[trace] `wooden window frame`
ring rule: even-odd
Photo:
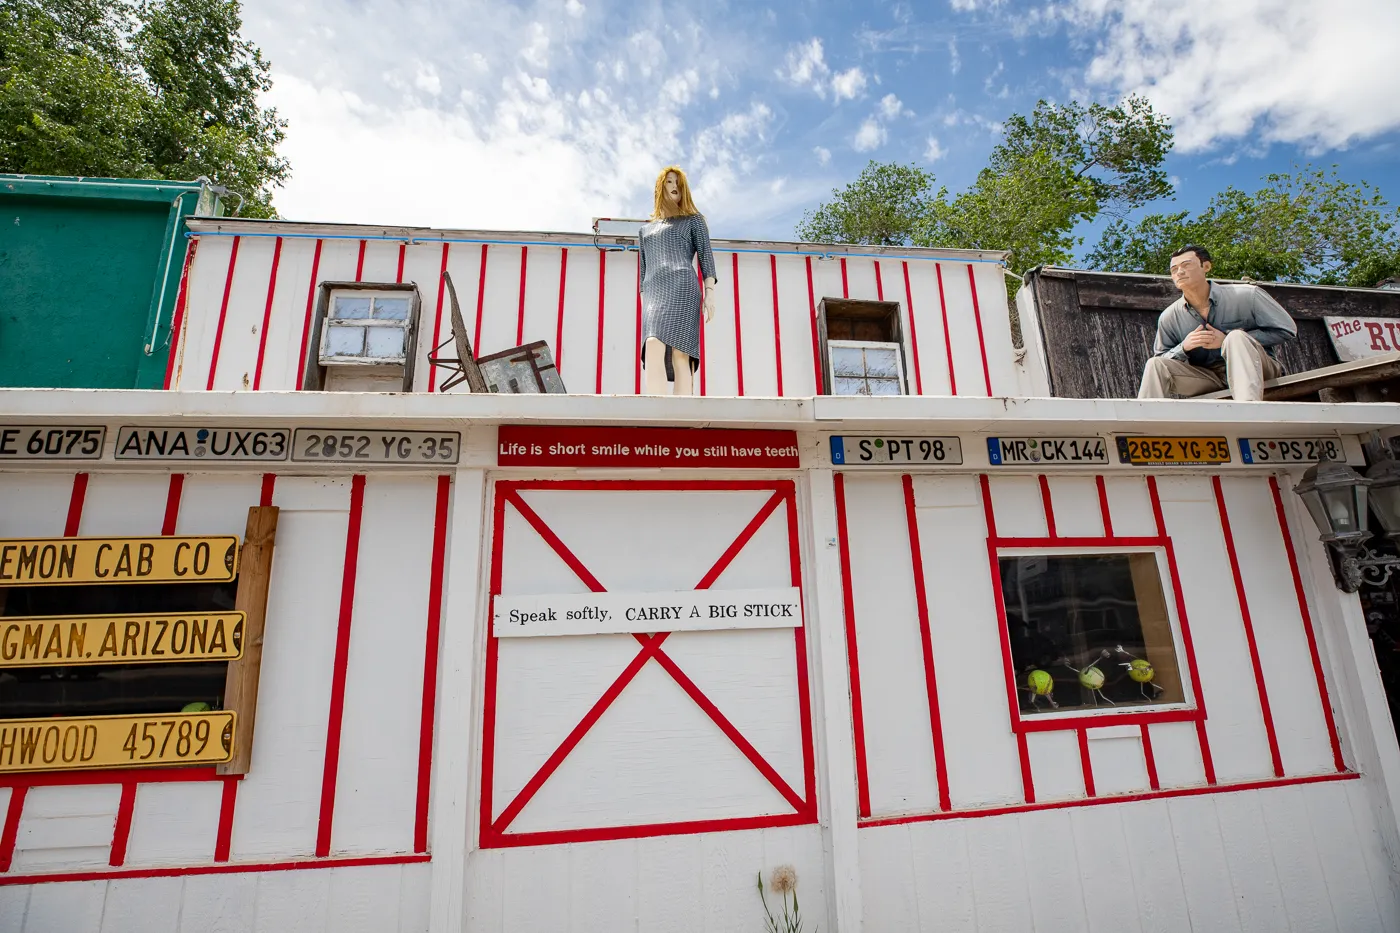
[[[895,301],[879,301],[825,297],[818,303],[817,320],[819,349],[823,380],[822,394],[834,395],[834,382],[828,343],[830,339],[893,344],[898,348],[902,395],[909,395],[907,376],[908,368],[903,334],[901,304]]]
[[[332,296],[335,292],[352,291],[383,292],[405,292],[412,296],[405,336],[402,391],[412,392],[421,312],[421,295],[415,282],[404,283],[323,281],[318,284],[318,293],[312,326],[308,331],[305,368],[301,376],[301,389],[307,391],[324,391],[328,366],[320,361],[320,347]],[[397,366],[397,363],[378,364],[368,361],[364,363],[334,363],[330,366],[365,367]]]

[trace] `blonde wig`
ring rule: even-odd
[[[687,178],[684,172],[679,166],[671,165],[662,169],[656,180],[654,188],[654,208],[652,219],[657,220],[680,216],[692,215],[700,213],[693,202]],[[676,174],[680,197],[680,205],[673,205],[665,195],[665,182],[667,175],[673,172]]]

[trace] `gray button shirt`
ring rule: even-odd
[[[1204,320],[1187,302],[1184,295],[1166,308],[1159,318],[1153,354],[1184,361],[1199,367],[1221,366],[1224,362],[1220,349],[1195,348],[1188,351],[1180,345],[1193,330],[1206,323],[1225,333],[1242,328],[1272,353],[1272,347],[1297,337],[1297,327],[1290,315],[1264,289],[1248,284],[1233,284],[1210,282],[1209,313]]]

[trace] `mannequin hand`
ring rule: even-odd
[[[714,317],[716,304],[713,290],[707,288],[704,295],[703,308],[704,313],[703,318],[705,323],[711,322]]]

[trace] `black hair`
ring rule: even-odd
[[[1199,261],[1203,264],[1213,260],[1208,250],[1203,246],[1195,244],[1188,244],[1181,247],[1171,254],[1170,259],[1174,259],[1179,256],[1189,252],[1195,253]]]

